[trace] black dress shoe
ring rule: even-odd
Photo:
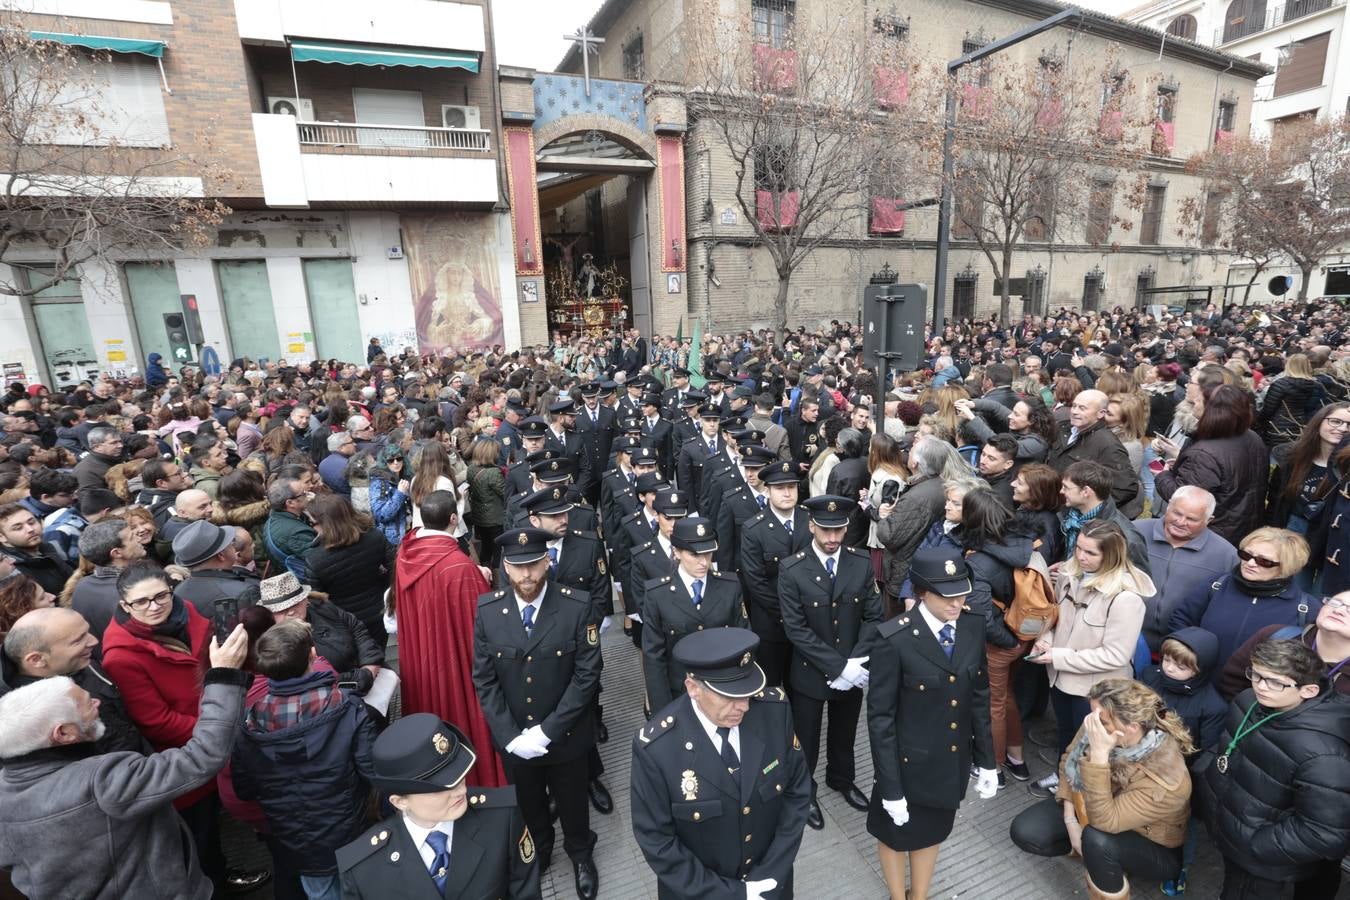
[[[824,826],[824,822],[822,813],[817,801],[813,798],[810,803],[806,824],[814,830],[822,830]]]
[[[598,779],[594,779],[589,782],[588,789],[588,794],[591,804],[598,813],[605,815],[610,814],[613,810],[613,802],[610,794],[605,786]]]
[[[827,786],[840,793],[849,806],[860,811],[867,811],[869,806],[869,800],[853,782],[842,782],[837,784],[827,784]]]
[[[224,880],[225,892],[229,894],[242,894],[251,892],[270,881],[272,874],[268,869],[253,871],[230,870]]]
[[[583,860],[574,862],[575,882],[576,893],[581,900],[594,900],[598,893],[599,879],[598,873],[591,857]]]
[[[609,733],[606,725],[602,722],[597,722],[596,731],[596,738],[598,743],[606,743],[609,738]]]

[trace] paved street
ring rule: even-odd
[[[1081,863],[1064,859],[1037,859],[1021,852],[1008,840],[1008,825],[1015,815],[1034,801],[1022,785],[1011,781],[993,801],[979,801],[971,791],[957,818],[956,830],[944,846],[930,900],[1010,900],[1085,897]],[[600,748],[607,772],[604,777],[617,807],[609,817],[592,813],[592,826],[599,838],[595,856],[601,879],[601,897],[622,900],[656,897],[656,881],[632,838],[628,802],[631,739],[641,724],[641,685],[636,650],[620,631],[612,630],[602,638],[605,658],[603,703],[611,740]],[[807,828],[795,868],[796,896],[800,900],[824,898],[883,900],[888,896],[879,871],[874,839],[866,833],[865,814],[848,807],[837,793],[821,786],[821,798],[826,827],[819,832]],[[1207,843],[1202,841],[1185,896],[1194,900],[1212,900],[1217,897],[1220,878],[1218,859]],[[559,841],[551,869],[543,877],[544,898],[575,899],[572,873]],[[234,826],[226,849],[235,864],[265,865],[267,857],[261,846]],[[865,724],[860,722],[857,746],[858,785],[870,793],[872,769]],[[1135,886],[1134,900],[1162,898],[1156,884]],[[1029,763],[1036,778],[1049,769],[1029,743]],[[1350,900],[1350,885],[1339,892],[1337,900]],[[250,895],[253,900],[272,897],[270,891]],[[397,655],[391,640],[391,658]],[[818,776],[823,779],[824,758]]]

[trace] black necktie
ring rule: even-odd
[[[720,756],[729,773],[734,776],[739,768],[739,759],[730,741],[730,727],[718,727],[716,730],[721,740]]]

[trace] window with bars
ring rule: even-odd
[[[1044,314],[1045,284],[1045,272],[1028,271],[1026,278],[1026,292],[1023,297],[1023,313],[1039,316]]]
[[[1235,130],[1236,112],[1237,104],[1233,101],[1220,101],[1218,108],[1217,121],[1216,126],[1217,130],[1231,133]]]
[[[901,17],[895,14],[878,14],[873,21],[873,29],[874,33],[897,42],[907,40],[909,35],[910,21],[908,17]]]
[[[644,43],[642,34],[639,30],[631,36],[622,46],[622,57],[624,77],[630,80],[640,81],[645,79]]]
[[[1083,311],[1096,311],[1100,309],[1104,288],[1104,274],[1099,270],[1095,270],[1084,275],[1083,290],[1081,301],[1081,307]]]
[[[1135,308],[1141,310],[1145,308],[1151,295],[1147,293],[1154,285],[1155,274],[1151,267],[1137,274],[1136,283]]]
[[[1166,33],[1173,36],[1193,41],[1197,38],[1198,26],[1197,20],[1194,15],[1183,14],[1172,20],[1167,27]]]
[[[1162,85],[1157,88],[1156,108],[1155,112],[1157,121],[1165,123],[1172,123],[1175,117],[1178,89],[1172,85]]]
[[[1108,243],[1110,239],[1113,211],[1114,187],[1111,182],[1099,181],[1094,183],[1089,193],[1086,238],[1089,244],[1100,245]]]
[[[1167,185],[1149,185],[1147,189],[1140,230],[1140,243],[1146,245],[1157,245],[1160,241],[1166,198]]]
[[[795,11],[795,0],[752,0],[752,17],[754,37],[755,42],[768,45],[777,49],[785,49],[788,45],[789,35]]]
[[[979,278],[978,274],[969,269],[959,274],[954,278],[952,318],[956,321],[973,318],[975,314],[976,300]]]
[[[780,193],[789,190],[791,179],[790,172],[791,168],[789,151],[784,147],[774,143],[756,148],[754,154],[755,172],[755,185],[758,190]]]
[[[967,84],[973,84],[982,87],[988,87],[991,78],[987,60],[982,60],[962,67],[961,72],[962,81]],[[977,51],[984,46],[985,42],[977,39],[967,38],[962,43],[961,54],[965,55]]]

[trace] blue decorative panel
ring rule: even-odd
[[[533,84],[536,128],[565,118],[582,115],[602,115],[620,120],[641,131],[647,130],[643,83],[590,78],[590,97],[586,96],[583,76],[563,73],[537,74]]]

